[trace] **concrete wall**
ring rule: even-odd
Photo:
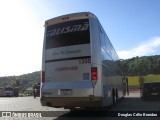
[[[129,86],[139,86],[141,81],[148,82],[160,82],[160,75],[149,75],[147,76],[128,76],[128,82]]]

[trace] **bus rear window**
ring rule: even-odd
[[[6,87],[5,90],[6,91],[12,91],[14,89],[10,87]]]
[[[82,20],[78,20],[66,22],[54,25],[48,26],[46,32],[46,49],[61,47],[74,45],[85,44],[89,44],[90,42],[89,24],[89,20],[87,19],[80,19]]]

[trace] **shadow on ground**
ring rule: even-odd
[[[68,119],[75,118],[81,118],[82,120],[99,118],[99,119],[103,118],[104,120],[104,118],[109,119],[117,117],[119,112],[132,112],[130,113],[134,112],[153,111],[160,111],[160,98],[151,98],[146,101],[144,101],[138,97],[129,97],[125,98],[117,103],[115,107],[114,105],[112,108],[105,111],[70,111],[62,115],[61,115],[57,118],[54,120],[60,120],[65,119],[63,118],[70,120]]]

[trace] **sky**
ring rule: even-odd
[[[160,55],[160,4],[160,0],[0,0],[0,76],[6,76],[19,75],[41,70],[42,52],[43,41],[44,35],[44,28],[43,26],[45,21],[52,18],[66,14],[80,12],[91,12],[97,16],[112,43],[118,54],[120,59],[127,59],[138,56],[141,57],[141,56]]]

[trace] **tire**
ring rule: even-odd
[[[116,103],[118,100],[118,90],[116,88],[116,94],[115,92],[116,96],[115,95],[116,98]]]
[[[112,105],[115,106],[116,102],[115,90],[112,90]]]
[[[145,101],[148,99],[146,95],[142,95],[141,98],[144,102]]]

